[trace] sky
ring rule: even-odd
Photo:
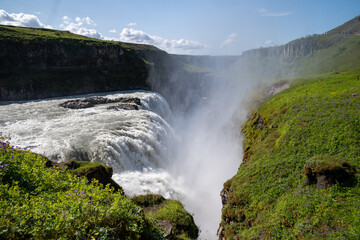
[[[154,45],[161,49],[174,54],[209,55],[239,55],[246,50],[262,47],[281,45],[298,38],[314,34],[321,34],[338,26],[355,17],[360,15],[360,0],[206,0],[89,0],[0,0],[0,24],[31,27],[41,27],[71,31],[71,32],[101,39],[148,44]]]

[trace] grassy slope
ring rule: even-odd
[[[164,234],[153,219],[164,219],[180,226],[185,222],[191,229],[187,228],[180,232],[176,239],[192,239],[193,229],[197,230],[191,216],[180,202],[171,200],[165,200],[170,203],[160,207],[151,214],[144,214],[141,208],[123,195],[121,191],[115,192],[108,184],[105,188],[95,180],[91,183],[84,177],[76,177],[71,171],[67,171],[57,167],[49,168],[45,166],[48,158],[10,145],[0,135],[0,239],[109,239],[164,239]],[[77,171],[88,171],[84,163]],[[98,163],[89,163],[87,168],[92,169]]]
[[[88,45],[95,45],[100,46],[113,45],[120,46],[126,49],[133,50],[160,50],[155,47],[150,45],[136,44],[122,42],[110,41],[106,41],[94,38],[90,38],[85,36],[74,34],[67,31],[62,31],[49,29],[39,28],[29,28],[19,27],[0,25],[0,41],[9,41],[16,42],[20,41],[25,44],[30,43],[41,43],[54,42],[54,41],[62,43],[76,43]]]
[[[336,185],[324,190],[318,190],[313,186],[304,187],[305,177],[303,170],[306,161],[318,155],[328,155],[340,158],[360,168],[360,94],[360,82],[358,78],[360,71],[351,71],[332,75],[328,74],[300,79],[294,82],[291,88],[270,98],[262,104],[243,127],[245,135],[245,149],[247,149],[247,162],[241,165],[237,174],[223,186],[230,189],[229,203],[223,208],[223,219],[227,219],[225,226],[225,236],[229,239],[256,239],[271,238],[294,239],[300,238],[309,239],[317,239],[324,238],[329,239],[360,238],[360,184],[353,187],[343,187]],[[264,120],[265,126],[262,130],[254,124],[260,115]]]
[[[360,60],[360,35],[338,35],[316,35],[295,40],[285,46],[292,46],[296,49],[301,49],[300,45],[307,46],[313,45],[313,48],[318,49],[307,55],[295,57],[286,57],[274,55],[259,56],[250,54],[240,57],[237,63],[230,67],[228,71],[236,73],[244,78],[250,78],[264,83],[268,81],[278,80],[284,78],[292,78],[298,76],[302,76],[332,72],[348,71],[354,69],[358,69]],[[273,52],[280,47],[267,48],[267,52]],[[260,51],[263,49],[251,50],[248,52]],[[266,48],[262,50],[265,52]]]
[[[335,44],[328,48],[317,51],[301,59],[297,62],[295,72],[301,76],[311,74],[315,74],[327,72],[331,72],[346,71],[358,68],[360,59],[360,36],[356,35],[346,35],[341,38],[338,36],[319,36],[319,41],[324,40],[337,42]]]

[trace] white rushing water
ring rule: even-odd
[[[179,191],[173,189],[174,181],[165,170],[169,164],[171,151],[176,139],[170,124],[172,120],[172,114],[166,101],[158,94],[151,92],[139,92],[127,93],[121,92],[109,94],[102,96],[111,99],[121,97],[136,97],[141,99],[141,106],[139,110],[108,110],[107,107],[117,104],[100,104],[90,108],[82,109],[67,109],[58,105],[75,97],[40,100],[0,105],[0,128],[4,135],[9,137],[11,143],[21,147],[28,147],[33,151],[47,156],[51,159],[60,162],[72,159],[93,161],[114,167],[114,179],[125,188],[127,194],[132,195],[153,192],[161,194],[169,198],[179,198]],[[94,95],[78,96],[82,98]]]
[[[177,199],[183,201],[190,212],[194,212],[194,218],[201,231],[200,239],[216,239],[216,231],[220,222],[221,206],[221,200],[219,194],[225,181],[235,173],[240,161],[240,152],[238,141],[238,137],[230,133],[236,132],[232,126],[229,132],[226,126],[230,126],[236,104],[227,103],[226,109],[223,105],[225,100],[216,97],[216,101],[209,101],[188,116],[180,116],[174,117],[165,99],[157,93],[145,91],[138,92],[120,92],[22,102],[8,103],[0,105],[0,131],[9,138],[12,144],[22,147],[28,147],[33,151],[47,156],[51,159],[59,162],[71,159],[93,161],[102,163],[113,167],[114,171],[113,179],[121,185],[128,196],[151,193],[160,194],[167,198]],[[111,99],[122,97],[136,97],[141,99],[141,106],[139,110],[110,110],[106,108],[117,103],[101,104],[85,109],[69,109],[58,106],[59,104],[72,99],[99,95]]]

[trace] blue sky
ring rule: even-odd
[[[355,17],[360,15],[360,0],[236,0],[180,0],[127,0],[46,0],[0,0],[0,24],[6,24],[35,27],[47,27],[104,39],[152,44],[170,53],[185,54],[238,55],[249,49],[284,44],[297,38],[311,34],[318,34],[323,33]]]

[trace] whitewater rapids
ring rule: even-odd
[[[77,96],[21,102],[0,102],[0,132],[7,137],[11,144],[42,154],[55,161],[61,162],[73,159],[77,160],[97,162],[113,167],[114,171],[113,179],[124,189],[126,195],[131,196],[151,193],[160,194],[166,198],[181,200],[189,211],[194,213],[195,222],[199,226],[201,231],[199,239],[216,239],[216,231],[220,221],[221,201],[219,194],[223,184],[236,170],[239,163],[239,149],[233,146],[241,146],[222,129],[233,112],[228,104],[229,111],[219,113],[218,109],[224,109],[222,103],[219,98],[214,102],[209,101],[210,107],[206,104],[187,116],[174,116],[167,102],[160,94],[148,91],[137,91],[135,92],[118,92]],[[82,109],[72,109],[64,108],[58,105],[66,101],[91,96],[100,96],[112,99],[122,97],[137,98],[141,100],[140,110],[122,110],[116,111],[107,108],[117,103],[98,104],[93,107]]]

